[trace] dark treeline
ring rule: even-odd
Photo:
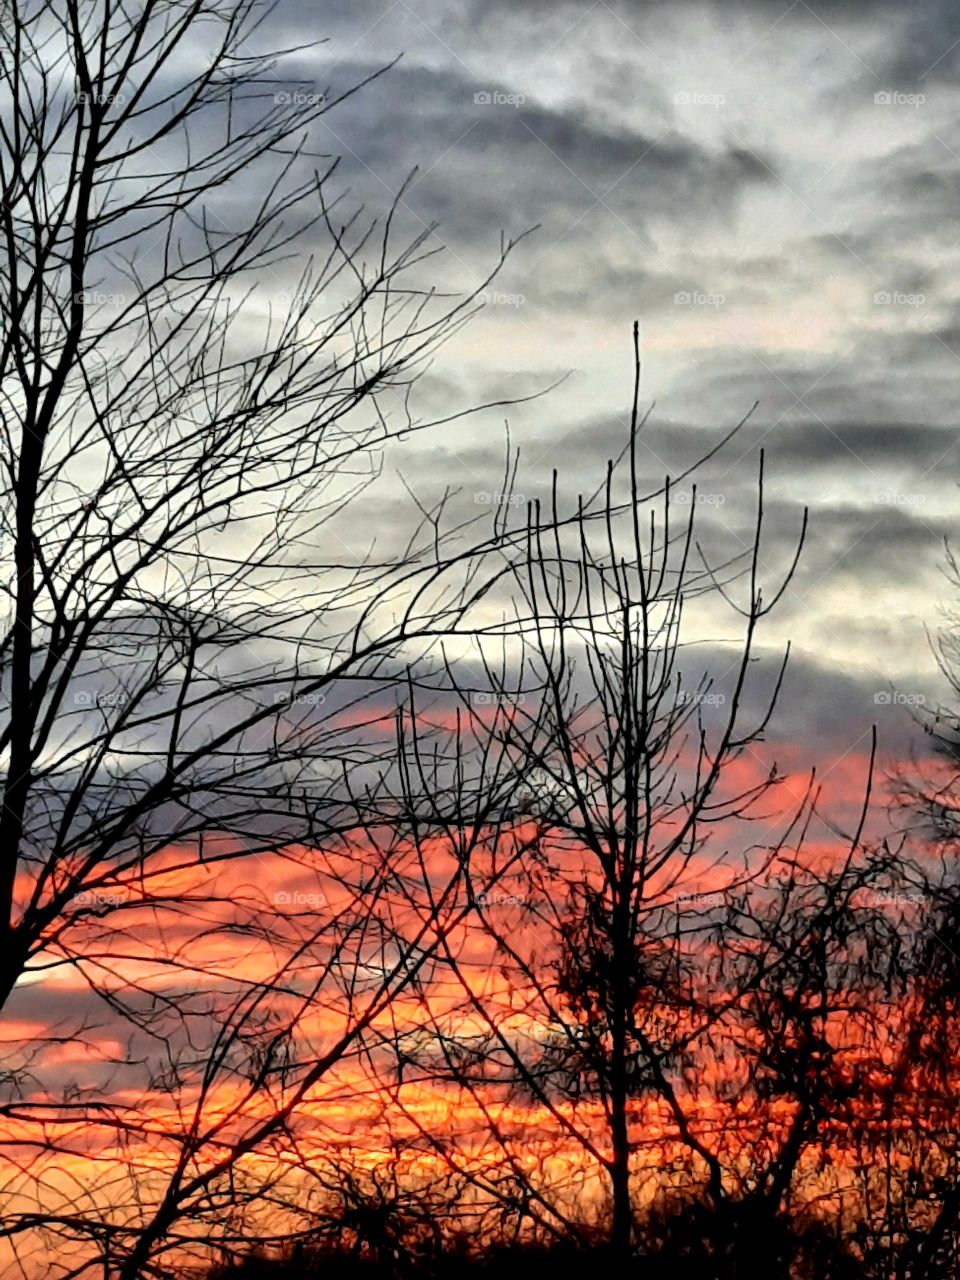
[[[482,1252],[452,1249],[442,1254],[401,1254],[387,1261],[341,1249],[304,1250],[282,1261],[255,1258],[211,1272],[211,1280],[303,1280],[323,1276],[336,1280],[392,1280],[397,1276],[420,1275],[441,1280],[453,1280],[454,1276],[499,1277],[510,1280],[557,1271],[595,1269],[608,1275],[642,1274],[656,1280],[666,1280],[681,1275],[696,1280],[712,1280],[719,1275],[755,1280],[775,1275],[845,1280],[863,1274],[860,1258],[824,1228],[785,1229],[776,1239],[751,1234],[745,1222],[735,1241],[720,1242],[712,1236],[702,1214],[695,1207],[642,1219],[637,1225],[637,1248],[629,1264],[618,1264],[604,1246],[571,1246],[493,1245]]]

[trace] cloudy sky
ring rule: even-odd
[[[948,542],[960,552],[960,35],[960,7],[940,0],[917,4],[887,0],[736,0],[660,3],[631,0],[278,0],[263,42],[285,49],[271,93],[336,99],[364,80],[375,78],[311,125],[310,155],[340,156],[330,193],[381,216],[401,190],[396,241],[426,233],[441,252],[419,270],[426,286],[481,295],[482,309],[439,353],[417,388],[417,412],[451,422],[390,448],[381,478],[343,515],[342,538],[359,558],[374,537],[396,550],[414,512],[410,491],[426,506],[451,488],[459,514],[488,514],[501,488],[506,441],[522,450],[515,492],[522,500],[545,496],[555,467],[566,499],[594,491],[626,440],[633,375],[631,327],[640,322],[643,406],[652,408],[640,442],[644,488],[686,471],[749,415],[741,431],[698,472],[697,526],[704,551],[715,563],[750,547],[761,448],[766,456],[764,566],[774,583],[789,563],[808,507],[811,525],[792,589],[766,626],[759,648],[771,673],[788,639],[793,653],[770,748],[802,796],[804,773],[816,761],[834,817],[858,812],[874,723],[886,764],[919,745],[913,709],[947,694],[929,645],[948,608],[960,605],[944,572]],[[9,1007],[31,1034],[95,1007],[73,973],[22,987]],[[692,618],[702,660],[723,687],[735,655],[723,646],[743,624],[721,608]],[[260,281],[282,307],[304,265],[298,258]],[[122,1085],[131,1053],[110,1027],[106,1074]],[[495,280],[485,285],[504,238],[520,240]],[[48,1064],[68,1082],[79,1071],[74,1054]],[[460,419],[470,405],[517,400]],[[250,200],[242,183],[223,200]]]
[[[955,75],[960,53],[960,12],[942,0],[919,4],[767,1],[662,5],[631,0],[507,3],[496,0],[343,0],[317,7],[284,0],[272,22],[287,44],[323,38],[322,46],[285,58],[278,72],[282,91],[337,94],[399,56],[391,71],[323,118],[318,149],[343,156],[338,179],[376,213],[415,169],[400,215],[407,235],[436,223],[445,254],[430,265],[439,287],[476,288],[495,259],[501,238],[533,229],[486,292],[486,310],[439,357],[420,391],[426,411],[443,412],[500,396],[523,396],[568,376],[562,386],[508,412],[512,443],[521,445],[520,492],[537,495],[556,465],[568,486],[588,489],[623,443],[631,376],[631,322],[641,322],[645,404],[656,401],[643,449],[651,480],[687,465],[759,402],[748,425],[701,477],[700,533],[708,547],[734,549],[751,526],[759,447],[766,449],[769,546],[785,557],[808,505],[812,529],[792,593],[766,634],[771,645],[793,640],[791,733],[829,734],[831,751],[844,752],[877,720],[883,742],[901,744],[909,716],[874,700],[892,687],[905,699],[940,691],[924,627],[936,627],[952,593],[943,575],[944,541],[956,533],[960,332],[960,142]],[[426,492],[452,483],[469,499],[497,489],[504,449],[504,411],[499,409],[410,445],[389,461]]]

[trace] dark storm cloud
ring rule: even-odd
[[[602,7],[624,25],[624,32],[649,40],[660,23],[673,19],[682,24],[706,15],[720,27],[743,31],[745,23],[755,28],[754,39],[769,41],[773,46],[808,35],[824,45],[860,34],[883,34],[886,44],[874,61],[862,60],[855,82],[857,93],[868,85],[906,90],[953,83],[960,63],[960,11],[953,0],[835,0],[702,0],[698,3],[665,4],[663,0],[612,0]],[[522,7],[552,32],[583,22],[596,8],[580,0],[530,0]],[[501,22],[519,19],[518,8],[508,0],[472,0],[469,20],[481,30],[494,30]]]
[[[960,381],[957,377],[958,347],[951,327],[923,329],[916,310],[905,308],[887,311],[899,332],[851,330],[841,336],[837,348],[826,353],[790,354],[753,349],[745,345],[727,346],[698,359],[691,354],[692,369],[685,386],[678,389],[670,407],[724,420],[746,410],[754,400],[760,401],[759,418],[767,425],[787,419],[815,421],[814,414],[830,430],[819,437],[825,444],[829,433],[843,437],[849,425],[863,424],[871,435],[886,422],[919,417],[917,436],[934,429],[931,440],[916,439],[919,455],[937,455],[939,444],[935,429],[954,423],[960,410]],[[876,446],[864,437],[861,446],[871,452]]]
[[[650,217],[666,215],[689,222],[713,218],[729,209],[745,189],[773,181],[775,163],[732,144],[709,149],[671,129],[657,133],[614,128],[574,107],[550,108],[523,91],[523,86],[470,79],[461,67],[440,71],[402,63],[364,89],[359,110],[334,110],[321,126],[331,150],[341,150],[350,181],[380,200],[399,187],[415,156],[421,171],[404,202],[425,221],[440,220],[445,237],[467,246],[491,237],[499,225],[515,232],[542,224],[541,246],[553,236],[574,232],[576,242],[593,234],[581,221],[590,210],[608,211],[622,234],[641,236]],[[342,62],[333,69],[335,94],[373,72],[373,65]],[[519,104],[474,101],[477,94],[524,97]],[[322,64],[316,71],[317,86],[325,81]]]
[[[952,475],[960,482],[960,430],[932,430],[901,423],[831,424],[811,420],[779,423],[773,430],[749,423],[705,464],[696,464],[719,447],[726,431],[652,420],[643,430],[637,449],[641,492],[661,491],[665,479],[697,471],[673,489],[674,526],[685,520],[694,501],[698,533],[716,559],[743,553],[753,542],[760,449],[765,450],[765,557],[774,576],[785,571],[793,554],[805,506],[811,507],[810,531],[800,570],[808,584],[825,577],[880,585],[898,580],[913,584],[942,563],[945,544],[960,533]],[[621,454],[629,436],[626,417],[613,416],[524,442],[511,502],[548,501],[554,467],[562,503],[573,510],[577,494],[592,495],[603,483],[606,461]],[[497,460],[493,434],[454,454],[438,447],[424,453],[412,477],[416,491],[459,490],[450,508],[466,519],[495,502],[503,502],[503,451]]]
[[[709,9],[721,15],[733,11],[791,18],[796,22],[815,21],[816,16],[840,18],[851,21],[867,21],[872,13],[906,8],[901,0],[874,0],[868,5],[862,0],[783,0],[707,0],[706,4],[689,0],[681,4],[667,3],[663,0],[612,0],[610,7],[627,16],[633,15],[654,16],[667,11]],[[526,0],[524,10],[545,13],[560,13],[565,16],[589,10],[591,6],[583,0]],[[508,0],[472,0],[470,11],[476,21],[494,20],[502,13],[517,10]]]
[[[768,477],[784,473],[796,478],[812,473],[858,472],[867,483],[882,482],[894,469],[903,484],[952,459],[960,481],[960,428],[933,428],[911,423],[872,420],[864,422],[823,422],[799,416],[771,427],[762,423],[747,423],[724,447],[705,474],[729,475],[755,469],[749,462],[763,446],[768,458]],[[716,426],[699,426],[652,417],[640,435],[640,453],[645,458],[644,473],[652,483],[690,468],[719,445],[734,423],[719,417]],[[566,432],[552,443],[548,435],[539,450],[544,469],[564,465],[580,477],[598,472],[606,458],[619,455],[627,439],[626,414],[584,421],[582,429]],[[470,466],[480,466],[489,455],[485,446],[479,442],[456,455]],[[440,464],[440,451],[428,455]],[[531,442],[531,453],[538,447]]]
[[[883,585],[899,575],[906,579],[915,577],[924,561],[943,558],[945,544],[957,524],[926,510],[919,496],[892,493],[878,496],[876,501],[858,506],[852,504],[816,505],[811,512],[809,534],[802,557],[798,585],[802,595],[806,578],[808,582],[819,581],[827,570],[834,570],[837,582],[852,579],[866,587]],[[766,503],[770,529],[784,536],[786,530],[799,528],[800,502],[773,502]],[[751,526],[744,523],[740,529],[741,536],[748,537]],[[910,507],[895,499],[916,499]]]
[[[869,249],[871,239],[888,227],[901,234],[906,230],[906,218],[911,220],[912,238],[900,248],[917,250],[919,236],[931,233],[949,235],[960,197],[960,175],[955,166],[952,152],[960,141],[955,127],[938,119],[936,132],[927,132],[921,116],[921,130],[917,137],[879,158],[862,162],[858,169],[858,180],[870,201],[867,227],[855,230],[853,243]]]
[[[821,661],[813,653],[793,650],[772,726],[778,738],[803,748],[804,744],[817,744],[821,774],[847,750],[863,756],[869,752],[869,730],[875,724],[882,759],[902,759],[923,744],[923,735],[915,720],[916,709],[934,701],[936,692],[930,684],[920,688],[915,681],[907,682],[910,687],[893,687],[868,670],[838,667]]]
[[[6,1008],[13,1019],[38,1020],[53,1029],[72,1029],[85,1024],[92,1028],[102,1026],[110,1017],[109,1004],[101,997],[88,987],[80,985],[76,988],[68,988],[35,982],[15,987]]]
[[[899,39],[885,69],[895,82],[918,87],[939,83],[950,84],[954,80],[960,61],[960,10],[952,0],[925,0],[921,3],[900,6],[904,17]]]
[[[904,702],[886,704],[882,696],[889,687],[871,672],[851,667],[842,668],[823,662],[815,653],[793,648],[787,661],[786,675],[773,722],[773,736],[802,750],[805,744],[818,743],[827,755],[838,754],[862,737],[879,715],[877,708],[887,706],[904,708]],[[784,655],[781,651],[766,649],[759,653],[755,669],[748,682],[745,703],[745,723],[762,716],[770,700]],[[886,749],[899,751],[918,738],[910,715],[885,715]],[[729,671],[732,660],[729,650],[718,649],[708,655],[707,669],[718,673],[716,688],[731,693],[736,671]]]

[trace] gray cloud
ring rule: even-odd
[[[763,160],[733,143],[709,148],[673,129],[617,129],[576,105],[553,107],[538,100],[534,89],[470,77],[462,66],[438,70],[403,62],[363,91],[363,111],[336,110],[319,127],[329,149],[343,151],[343,167],[358,190],[381,202],[398,189],[415,159],[421,170],[405,198],[405,206],[422,225],[437,220],[459,253],[493,241],[498,226],[516,234],[538,224],[544,229],[529,251],[537,258],[559,239],[568,240],[571,259],[596,235],[597,217],[619,238],[651,248],[650,222],[666,216],[692,223],[728,215],[744,190],[773,181],[774,157]],[[331,68],[335,93],[373,73],[374,64],[342,62]],[[523,97],[519,104],[496,102],[497,95]],[[322,64],[316,71],[316,84],[326,83]],[[493,97],[491,102],[475,102],[477,94]]]

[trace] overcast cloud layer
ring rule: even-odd
[[[486,311],[441,355],[421,389],[426,409],[440,413],[499,396],[523,395],[570,373],[562,388],[510,412],[511,441],[523,447],[518,491],[538,496],[556,465],[568,489],[590,488],[622,445],[631,377],[630,325],[641,321],[645,402],[656,401],[643,449],[650,482],[691,462],[759,400],[750,424],[701,477],[701,534],[709,547],[734,549],[749,533],[759,449],[767,450],[769,562],[785,559],[807,504],[812,529],[793,595],[767,635],[771,642],[793,639],[799,670],[789,689],[809,729],[821,720],[838,752],[874,720],[899,745],[906,728],[875,698],[890,687],[935,699],[939,689],[923,625],[936,626],[951,591],[942,573],[945,541],[957,536],[960,465],[960,90],[960,10],[950,4],[753,1],[667,5],[630,0],[556,2],[354,0],[322,5],[285,0],[274,20],[282,44],[323,36],[327,43],[283,62],[280,91],[337,93],[402,54],[394,68],[329,115],[318,129],[320,149],[343,156],[340,177],[371,210],[382,209],[417,165],[400,213],[404,233],[439,223],[438,285],[474,288],[496,255],[501,236],[540,228],[520,244],[488,295]],[[455,484],[467,505],[496,490],[504,454],[503,412],[498,409],[442,436],[416,439],[388,460],[425,494]],[[397,518],[389,480],[377,493],[384,522]]]

